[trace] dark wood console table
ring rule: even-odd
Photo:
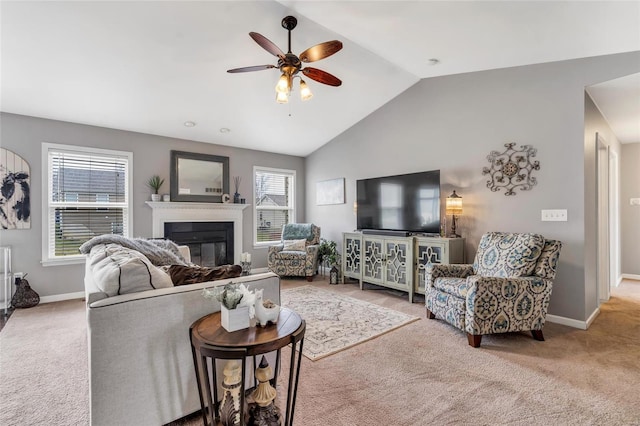
[[[216,359],[241,359],[241,386],[240,395],[244,400],[246,373],[246,357],[253,357],[253,367],[256,368],[256,356],[270,352],[277,351],[275,370],[271,385],[275,387],[280,366],[280,349],[291,344],[291,355],[286,410],[284,414],[284,426],[292,426],[305,330],[305,323],[296,312],[282,307],[277,324],[264,327],[256,326],[230,333],[220,326],[220,311],[203,317],[192,324],[189,330],[204,425],[217,425],[219,420],[219,408],[216,367]],[[210,384],[207,357],[212,359],[212,370],[213,384]],[[244,401],[240,403],[240,418],[244,425]],[[298,354],[296,363],[296,350]],[[211,390],[213,386],[213,397]]]

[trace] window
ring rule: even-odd
[[[295,171],[258,167],[254,167],[254,242],[255,246],[268,245],[280,242],[283,225],[295,222]]]
[[[100,149],[44,143],[43,148],[43,187],[48,189],[43,196],[43,252],[42,263],[46,265],[82,262],[84,258],[78,251],[79,246],[96,235],[115,234],[131,237],[132,233],[131,218],[131,181],[132,153]]]

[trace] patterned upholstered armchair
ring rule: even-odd
[[[544,341],[542,330],[546,316],[562,242],[554,240],[547,240],[539,234],[525,234],[490,232],[482,236],[473,265],[430,265],[426,271],[426,301],[427,319],[439,318],[466,332],[469,344],[474,347],[480,347],[482,335],[488,334],[521,331],[531,331],[533,339]]]
[[[284,225],[282,233],[281,244],[269,247],[268,256],[268,266],[269,270],[281,276],[306,276],[307,281],[311,281],[318,268],[318,252],[321,228],[311,223],[306,224],[288,224]]]

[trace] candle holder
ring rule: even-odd
[[[242,276],[246,276],[250,275],[251,269],[251,261],[241,261],[240,264],[242,268]]]

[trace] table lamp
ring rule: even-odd
[[[451,237],[459,238],[461,236],[456,233],[456,216],[461,215],[463,211],[462,206],[462,197],[456,194],[455,189],[450,196],[446,198],[446,215],[451,215],[452,217]]]

